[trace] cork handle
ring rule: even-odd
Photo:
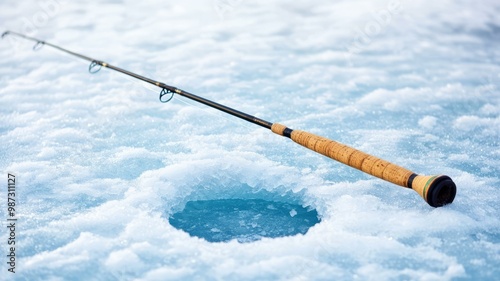
[[[384,160],[348,146],[332,140],[306,132],[298,130],[294,130],[291,134],[291,139],[295,142],[301,145],[326,156],[357,169],[374,176],[404,187],[408,187],[408,179],[413,173],[413,172]]]
[[[446,176],[420,176],[409,170],[384,160],[338,142],[308,132],[297,130],[292,130],[281,124],[276,123],[270,128],[276,134],[288,136],[295,142],[303,146],[328,157],[374,176],[385,180],[403,187],[408,187],[413,189],[423,197],[431,206],[438,207],[452,202],[455,196],[456,188],[452,180]]]

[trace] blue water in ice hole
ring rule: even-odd
[[[169,219],[171,225],[186,232],[192,236],[203,238],[210,242],[223,242],[235,239],[242,243],[255,241],[265,237],[269,237],[273,238],[307,233],[308,229],[320,221],[316,210],[304,208],[300,205],[280,202],[268,201],[260,199],[219,199],[215,200],[188,201],[183,210],[172,215]]]

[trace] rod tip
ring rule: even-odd
[[[2,38],[10,33],[10,31],[7,31],[3,32],[1,36]]]

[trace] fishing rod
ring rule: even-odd
[[[237,117],[270,130],[274,133],[288,138],[305,147],[339,162],[357,169],[371,175],[403,187],[413,189],[432,207],[439,207],[453,202],[456,194],[456,186],[452,179],[445,175],[435,175],[429,176],[419,175],[409,170],[341,143],[304,131],[292,129],[284,125],[267,121],[204,98],[175,87],[137,74],[96,59],[71,51],[50,43],[12,31],[7,31],[2,34],[2,38],[8,35],[12,35],[36,42],[32,49],[37,50],[46,45],[71,55],[81,58],[90,62],[88,70],[91,73],[96,73],[103,67],[108,68],[154,85],[160,88],[159,100],[164,103],[170,101],[175,94],[193,100]]]

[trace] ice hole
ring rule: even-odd
[[[310,228],[320,221],[316,210],[304,207],[295,203],[290,203],[262,200],[264,199],[216,199],[208,200],[188,201],[182,211],[172,214],[169,218],[170,224],[176,228],[184,231],[193,236],[199,237],[211,242],[225,242],[235,239],[242,243],[255,241],[265,237],[275,238],[300,234],[305,234]]]

